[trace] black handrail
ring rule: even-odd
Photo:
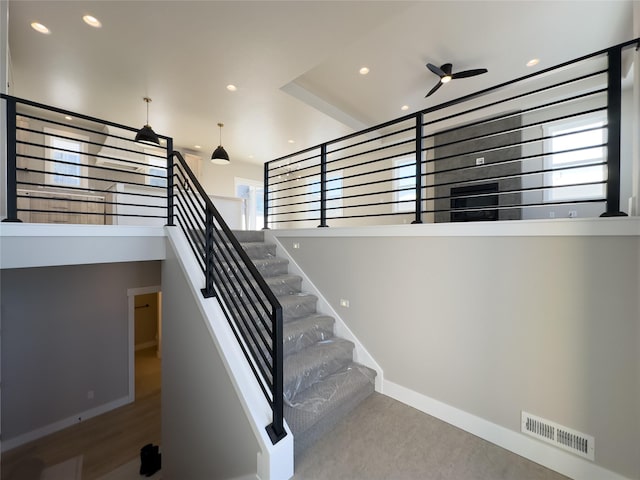
[[[233,331],[272,409],[272,424],[267,427],[268,435],[274,444],[286,436],[283,418],[283,331],[282,308],[278,300],[218,211],[179,152],[174,151],[169,154],[171,172],[174,179],[169,197],[175,199],[176,206],[174,219],[169,218],[169,223],[177,222],[187,237],[193,250],[201,265],[205,278],[205,286],[202,290],[204,297],[218,297],[222,308]]]

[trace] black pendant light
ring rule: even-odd
[[[229,156],[228,154],[222,146],[221,137],[221,130],[224,125],[222,123],[218,123],[219,129],[220,127],[219,145],[214,151],[211,157],[211,162],[215,164],[226,165],[230,163]]]
[[[135,139],[136,142],[159,145],[160,143],[159,139],[156,133],[154,132],[149,124],[149,104],[152,100],[148,96],[143,98],[147,105],[146,109],[147,111],[147,121],[145,125],[137,132]]]

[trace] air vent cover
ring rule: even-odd
[[[593,461],[595,457],[595,441],[593,437],[563,426],[551,421],[533,415],[526,412],[522,411],[521,426],[521,431],[526,434],[587,459]]]

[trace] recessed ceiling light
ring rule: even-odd
[[[253,159],[254,157],[255,156],[251,154],[249,155],[248,156],[249,159]]]
[[[230,84],[226,86],[226,88],[228,91],[235,92],[237,89],[236,85]]]
[[[74,119],[70,116],[68,115],[67,114],[64,118],[69,121],[73,120]]]
[[[82,18],[85,23],[90,26],[96,28],[100,28],[102,25],[100,21],[98,19],[91,15],[84,15]]]
[[[201,149],[201,146],[199,145],[194,145],[194,148],[199,149]]]
[[[538,64],[541,61],[537,58],[534,58],[530,60],[526,63],[527,68],[528,67],[532,67]]]
[[[365,67],[361,67],[363,68],[360,68],[359,73],[362,75],[366,75],[370,72],[369,68]]]
[[[35,30],[40,33],[46,34],[50,34],[51,33],[49,29],[44,25],[38,22],[31,22],[31,27]]]
[[[403,105],[401,108],[402,111],[407,111],[409,108],[409,106],[407,105]]]
[[[296,140],[290,139],[289,138],[288,143],[292,144],[296,142],[294,141]]]

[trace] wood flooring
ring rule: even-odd
[[[58,464],[79,455],[83,456],[82,480],[94,480],[139,457],[140,448],[148,443],[160,444],[161,439],[160,360],[155,357],[155,348],[136,352],[136,398],[135,402],[82,422],[78,424],[3,453],[0,459],[1,467],[1,480],[39,480],[38,464],[41,468]]]

